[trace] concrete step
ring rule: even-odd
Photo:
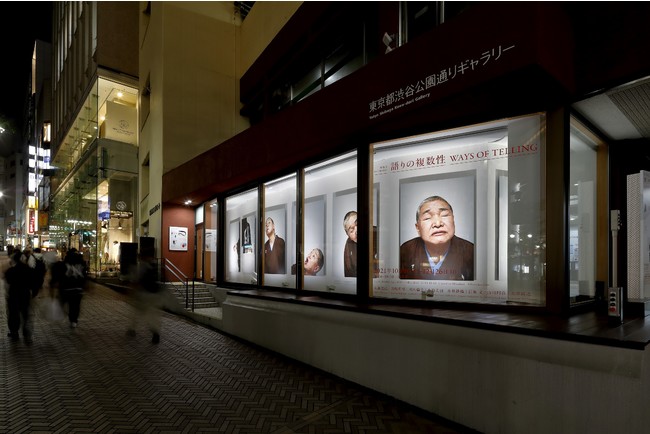
[[[172,289],[175,296],[182,305],[184,306],[186,302],[186,292],[187,290],[188,304],[190,309],[192,305],[192,296],[194,295],[194,309],[207,308],[212,308],[219,307],[220,303],[216,300],[206,285],[195,283],[193,288],[190,284],[186,291],[185,285],[181,284],[171,284],[167,283],[166,286],[171,289]]]

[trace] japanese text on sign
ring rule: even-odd
[[[508,51],[514,48],[515,44],[506,47],[500,46],[484,51],[478,56],[464,60],[447,68],[445,68],[426,77],[415,81],[381,96],[377,99],[369,102],[369,118],[374,119],[380,116],[402,108],[414,102],[430,97],[430,92],[426,92],[427,90],[441,86],[457,77],[476,71],[489,64],[498,61]]]

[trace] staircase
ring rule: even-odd
[[[194,282],[194,290],[190,282],[187,295],[188,299],[187,309],[192,309],[192,294],[194,294],[194,309],[216,308],[220,306],[219,302],[212,295],[206,284],[199,282]],[[185,306],[186,300],[185,285],[174,283],[166,283],[166,286],[172,289],[175,296],[183,306]]]

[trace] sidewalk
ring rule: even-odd
[[[255,347],[178,316],[163,311],[161,341],[159,345],[151,344],[151,334],[142,327],[133,338],[125,334],[131,311],[127,296],[91,281],[90,289],[83,299],[79,327],[71,330],[67,321],[49,323],[36,312],[33,344],[27,345],[22,341],[12,343],[6,337],[5,294],[0,299],[0,322],[3,328],[0,356],[2,371],[0,378],[0,433],[61,433],[82,432],[105,433],[188,433],[211,432],[234,433],[452,433],[469,432],[461,427],[315,369]]]

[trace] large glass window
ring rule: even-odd
[[[135,243],[135,230],[134,226],[138,168],[137,147],[137,88],[100,78],[93,86],[65,137],[59,144],[52,166],[58,168],[52,181],[51,222],[49,229],[50,242],[63,252],[71,246],[83,252],[93,275],[110,276],[120,272],[120,245]]]
[[[356,294],[357,256],[357,160],[356,151],[325,162],[306,168],[304,174],[304,224],[303,228],[304,238],[302,248],[302,263],[304,279],[303,288],[309,290]]]
[[[493,303],[517,302],[541,306],[545,301],[544,265],[545,240],[543,188],[544,115],[535,115],[476,126],[375,144],[373,148],[373,183],[378,204],[378,215],[373,218],[378,230],[379,278],[373,280],[371,292],[373,297],[388,298]]]
[[[291,264],[296,264],[296,224],[298,220],[296,216],[297,211],[296,204],[297,178],[295,174],[264,184],[264,211],[263,226],[264,232],[263,259],[264,285],[289,288],[296,288],[296,277],[291,272]]]
[[[581,124],[576,120],[572,118],[570,130],[570,156],[569,215],[569,272],[571,301],[575,303],[593,298],[595,294],[595,282],[597,278],[597,260],[599,253],[597,216],[598,204],[598,155],[599,145],[592,134]],[[608,233],[604,232],[601,237],[607,239]],[[606,183],[607,176],[599,178]]]
[[[258,189],[253,189],[246,192],[226,198],[226,266],[225,281],[252,284],[257,284],[257,253],[258,249],[257,238]]]

